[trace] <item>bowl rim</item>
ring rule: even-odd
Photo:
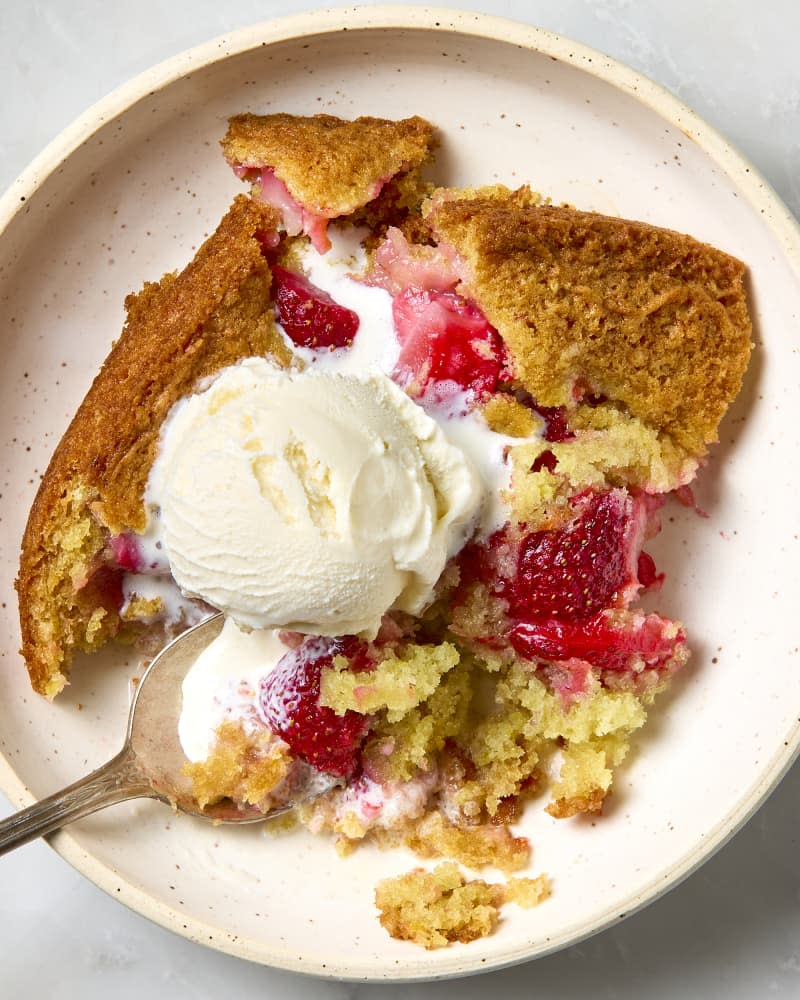
[[[108,123],[149,96],[196,71],[264,46],[342,31],[419,30],[497,41],[537,52],[580,69],[630,95],[685,134],[733,181],[782,246],[786,259],[800,280],[800,225],[763,175],[723,136],[664,87],[612,57],[579,42],[535,26],[492,15],[440,7],[377,5],[348,8],[326,8],[245,26],[178,53],[125,82],[78,116],[37,155],[0,197],[0,237],[42,185],[68,157]],[[112,897],[161,926],[225,953],[279,969],[311,974],[324,979],[382,982],[409,982],[438,979],[500,969],[554,953],[603,930],[643,908],[680,883],[725,844],[743,826],[774,789],[800,753],[800,720],[796,722],[747,794],[706,836],[701,844],[665,872],[661,872],[630,898],[623,914],[616,907],[584,924],[567,929],[533,952],[529,944],[485,961],[461,952],[456,955],[440,952],[435,972],[411,959],[391,969],[373,962],[331,964],[299,959],[293,951],[271,946],[269,956],[259,941],[219,935],[219,927],[180,913],[124,879],[81,847],[66,829],[55,834],[47,841],[71,866]],[[10,760],[0,752],[0,789],[21,808],[36,800],[10,765]]]

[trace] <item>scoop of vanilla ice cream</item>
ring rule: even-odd
[[[149,480],[147,502],[159,511],[162,535],[175,580],[186,593],[201,598],[249,628],[283,628],[323,635],[359,634],[375,636],[383,614],[391,608],[418,614],[428,602],[447,559],[460,548],[473,527],[483,496],[476,472],[461,450],[448,442],[439,426],[386,376],[377,372],[363,375],[281,371],[262,359],[250,359],[223,371],[208,388],[177,405],[163,430],[160,451]]]

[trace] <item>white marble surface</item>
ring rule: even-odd
[[[672,893],[617,927],[548,959],[470,980],[407,986],[379,986],[324,983],[250,965],[191,944],[132,914],[75,873],[43,843],[33,844],[0,861],[0,995],[4,998],[140,998],[145,991],[156,997],[211,998],[220,995],[301,998],[478,998],[489,992],[508,997],[711,998],[800,997],[800,853],[798,847],[800,768],[798,764],[754,819],[714,858]],[[800,26],[800,7],[795,0],[669,0],[496,0],[495,4],[463,2],[457,5],[539,24],[610,53],[667,86],[727,135],[763,172],[796,215],[800,215],[800,75],[796,55]],[[43,146],[85,108],[124,80],[178,51],[239,26],[312,8],[314,4],[241,0],[234,6],[208,0],[144,0],[119,6],[99,0],[0,0],[0,189],[5,187]],[[10,812],[0,795],[0,816]]]

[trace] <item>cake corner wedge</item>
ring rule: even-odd
[[[438,242],[456,250],[464,273],[463,290],[475,298],[502,335],[514,359],[518,379],[540,405],[573,408],[583,395],[605,396],[673,442],[689,456],[703,458],[710,443],[716,442],[719,423],[741,386],[750,355],[752,330],[744,284],[745,266],[740,260],[692,237],[652,225],[564,207],[531,203],[517,192],[463,197],[457,190],[439,190],[423,209]]]
[[[198,381],[246,355],[260,353],[286,360],[287,350],[275,330],[270,295],[270,268],[262,253],[260,234],[274,230],[275,211],[240,194],[184,272],[166,275],[125,300],[128,321],[53,455],[33,503],[23,537],[17,582],[23,654],[34,690],[52,699],[65,685],[73,650],[93,651],[113,637],[123,637],[135,625],[120,616],[122,573],[113,540],[145,528],[143,496],[161,425],[174,402],[192,389]]]
[[[263,115],[247,113],[232,116],[221,144],[224,156],[237,175],[250,183],[254,198],[272,204],[280,213],[288,235],[306,234],[321,252],[330,248],[327,225],[334,218],[366,223],[375,228],[401,224],[410,214],[414,215],[429,187],[422,178],[422,170],[431,159],[437,136],[431,123],[418,116],[395,120],[363,116],[351,121],[325,114],[298,116],[282,113]]]

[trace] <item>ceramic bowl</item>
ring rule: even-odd
[[[3,366],[0,375],[0,466],[2,470],[0,740],[0,786],[20,807],[65,785],[114,754],[122,740],[135,658],[116,649],[76,665],[73,683],[53,705],[32,694],[20,659],[13,582],[26,511],[55,444],[122,325],[124,295],[188,261],[240,188],[218,152],[227,116],[241,111],[427,116],[443,132],[435,179],[451,184],[527,182],[553,200],[686,231],[747,261],[757,346],[744,390],[729,415],[697,490],[708,519],[671,505],[654,555],[669,575],[657,604],[686,623],[694,652],[692,664],[660,703],[622,772],[606,815],[595,821],[555,821],[532,803],[519,827],[533,841],[533,871],[552,875],[554,896],[534,911],[508,907],[494,936],[430,953],[387,937],[373,907],[374,883],[415,863],[409,855],[364,848],[341,860],[327,840],[299,832],[276,837],[259,828],[213,828],[148,802],[115,807],[55,835],[52,846],[110,895],[174,931],[209,946],[273,966],[350,979],[426,979],[498,967],[551,952],[611,924],[658,896],[707,858],[762,802],[798,751],[800,688],[795,627],[786,596],[798,592],[799,549],[794,478],[800,455],[796,423],[800,360],[795,341],[800,304],[798,229],[771,190],[726,142],[669,94],[607,57],[540,30],[485,16],[415,7],[370,8],[316,13],[248,28],[179,56],[124,86],[81,117],[28,168],[0,202],[0,291]]]

